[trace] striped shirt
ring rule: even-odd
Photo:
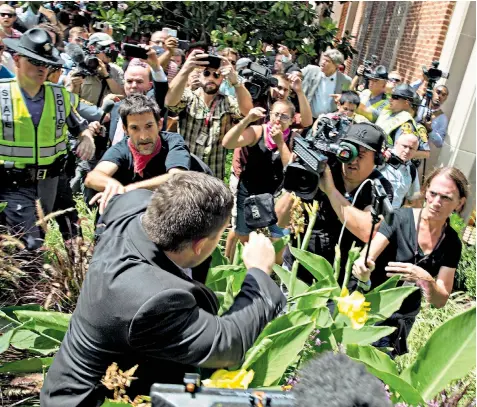
[[[179,114],[178,131],[184,138],[191,152],[204,161],[218,178],[224,179],[225,173],[225,165],[226,151],[222,144],[222,139],[234,124],[232,120],[239,120],[242,118],[236,97],[226,96],[219,93],[216,95],[209,108],[201,97],[202,88],[193,91],[189,88],[186,88],[179,103],[175,106],[168,106],[169,110]]]

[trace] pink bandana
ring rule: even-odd
[[[266,123],[266,130],[265,143],[266,147],[270,150],[273,150],[277,148],[277,145],[270,134],[272,127],[273,123],[269,121],[269,122]],[[290,128],[289,128],[284,131],[283,132],[283,139],[285,143],[287,143],[289,135],[290,135]]]

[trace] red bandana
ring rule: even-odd
[[[140,153],[132,143],[130,137],[128,140],[128,146],[133,156],[134,168],[134,172],[139,174],[142,178],[143,174],[143,171],[152,158],[156,156],[160,152],[162,145],[160,135],[157,140],[155,148],[152,153],[148,155],[144,155]]]

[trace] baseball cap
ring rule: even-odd
[[[113,38],[109,35],[106,33],[95,33],[89,37],[88,43],[88,47],[92,45],[97,44],[101,46],[107,46],[115,42]]]
[[[386,137],[382,129],[375,125],[371,123],[364,122],[362,123],[356,123],[351,125],[348,131],[344,137],[339,141],[347,141],[364,147],[369,150],[374,151],[381,151],[382,146],[386,138]]]

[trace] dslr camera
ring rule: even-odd
[[[439,61],[433,61],[430,68],[428,68],[425,66],[422,67],[423,74],[424,74],[427,80],[427,85],[426,90],[425,97],[427,101],[426,105],[427,109],[426,120],[430,122],[432,114],[430,107],[433,95],[433,89],[439,79],[443,78],[448,79],[450,74],[439,69],[438,70],[439,65]]]
[[[308,200],[314,197],[318,189],[319,178],[323,173],[329,160],[331,160],[330,165],[337,161],[343,163],[347,163],[353,161],[358,155],[358,149],[354,144],[344,141],[340,141],[347,133],[352,122],[352,120],[343,114],[330,117],[326,116],[320,118],[316,130],[308,132],[305,138],[299,137],[294,138],[293,152],[297,155],[297,160],[286,167],[284,177],[284,189],[295,192],[297,196]]]
[[[265,60],[260,59],[259,62],[250,62],[242,69],[238,73],[241,77],[245,78],[244,86],[247,88],[253,100],[257,100],[262,96],[266,94],[270,87],[274,87],[278,86],[278,80],[272,76],[272,69]]]

